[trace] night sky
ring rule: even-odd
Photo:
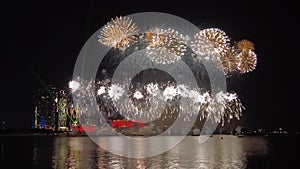
[[[226,1],[220,4],[214,1],[204,2],[200,5],[183,1],[181,5],[175,2],[167,4],[151,1],[140,1],[141,4],[137,3],[110,1],[104,5],[100,1],[89,0],[76,2],[72,1],[63,2],[59,1],[40,2],[27,1],[20,3],[14,3],[2,5],[5,10],[2,15],[2,39],[1,80],[0,121],[5,121],[8,128],[30,128],[32,114],[34,110],[33,96],[43,84],[53,84],[59,86],[66,85],[72,76],[73,68],[79,53],[86,40],[101,27],[112,18],[140,12],[162,12],[171,14],[181,17],[202,28],[208,28],[212,27],[219,28],[225,31],[232,41],[236,41],[246,38],[255,43],[255,51],[258,57],[258,64],[255,71],[241,75],[235,75],[228,79],[228,83],[239,95],[246,109],[242,117],[242,124],[251,128],[278,128],[299,129],[297,115],[297,99],[292,99],[298,94],[296,79],[300,76],[296,75],[296,62],[295,58],[298,54],[295,47],[293,29],[296,23],[291,21],[291,11],[287,4],[263,4],[252,2],[245,3],[240,1],[233,3]]]

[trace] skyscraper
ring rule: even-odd
[[[33,117],[33,123],[32,127],[35,128],[55,129],[57,126],[56,120],[57,118],[57,104],[58,94],[57,89],[54,85],[50,85],[43,89],[39,89],[37,93],[36,93],[34,97],[34,101],[35,107]]]

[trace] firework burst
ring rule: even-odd
[[[137,89],[137,91],[133,93],[133,98],[138,99],[138,100],[144,98],[143,94],[139,91]]]
[[[228,37],[225,32],[219,29],[215,28],[208,28],[210,29],[205,29],[196,34],[195,37],[196,40],[203,39],[203,37],[207,38],[209,42],[210,43],[211,43],[214,48],[214,51],[220,54],[221,55],[225,54],[229,47],[229,41],[230,41]],[[193,43],[197,44],[197,40]],[[202,42],[200,41],[198,41],[198,42]]]
[[[238,68],[241,73],[246,73],[254,70],[256,66],[257,63],[257,59],[256,54],[252,51],[248,51],[250,52],[242,52],[238,55],[240,59],[240,63],[238,64]]]
[[[144,42],[145,42],[147,46],[146,48],[151,50],[146,51],[149,58],[157,63],[167,64],[172,63],[179,60],[186,50],[186,46],[184,45],[185,39],[182,34],[180,34],[176,31],[172,29],[166,29],[168,30],[161,29],[155,28],[157,29],[152,29],[145,33],[144,36]]]
[[[117,84],[118,85],[112,84],[108,91],[108,94],[112,100],[118,100],[123,94],[124,92],[125,94],[125,91],[121,86]]]
[[[192,41],[191,42],[191,48],[195,54],[199,55],[200,57],[200,59],[202,59],[214,61],[219,61],[219,56],[217,52],[214,47],[214,44],[210,42],[210,40],[206,37],[205,37],[203,33],[199,32],[194,36],[194,40]]]
[[[242,52],[245,52],[252,51],[256,48],[254,48],[254,44],[250,41],[245,39],[241,40],[236,44],[238,50]]]
[[[239,119],[244,108],[236,93],[221,92],[213,93],[200,89],[191,88],[187,85],[183,84],[165,83],[149,83],[143,86],[137,86],[122,84],[99,84],[96,92],[98,101],[102,102],[99,105],[100,109],[111,112],[118,112],[126,118],[133,119],[141,119],[141,116],[145,116],[145,121],[151,121],[159,118],[164,119],[163,115],[183,116],[184,120],[188,119],[193,115],[199,115],[201,120],[205,118],[209,119],[215,123],[221,123],[223,126],[225,121],[229,121],[233,118]],[[146,56],[145,61],[149,58],[154,62],[162,64],[170,64],[180,60],[184,54],[190,54],[187,51],[188,38],[172,28],[167,29],[155,28],[151,29],[144,33],[139,34],[136,26],[129,17],[117,17],[106,24],[100,32],[99,38],[99,42],[109,47],[123,51],[135,43],[140,43],[136,49],[137,51],[141,45],[146,48]],[[191,56],[197,58],[192,58],[192,62],[199,60],[203,61],[206,60],[210,61],[227,74],[236,71],[243,73],[249,72],[255,69],[257,62],[256,54],[254,52],[254,45],[251,41],[244,39],[235,44],[235,46],[231,47],[229,38],[224,31],[217,28],[211,28],[202,30],[196,34],[191,42]],[[76,94],[79,93],[84,96],[92,96],[93,92],[82,92],[74,89],[83,87],[76,87],[77,83],[71,84]],[[182,114],[181,110],[188,110]],[[85,101],[81,105],[85,106]],[[87,89],[92,88],[88,86]]]
[[[163,94],[165,99],[164,99],[165,101],[169,100],[173,100],[178,94],[178,92],[176,88],[174,87],[176,86],[167,86],[164,91]]]
[[[227,119],[228,123],[232,118],[236,117],[235,118],[239,119],[244,108],[238,98],[237,94],[233,93],[226,93],[221,91],[217,93],[211,94],[210,98],[207,94],[206,99],[206,103],[201,106],[200,113],[200,120],[206,118],[210,119],[212,122],[217,123],[222,123],[222,127]]]
[[[227,74],[230,72],[236,71],[238,69],[238,65],[240,62],[240,60],[238,56],[237,58],[237,53],[235,49],[231,47],[226,53],[226,54],[221,57],[221,65],[220,65],[223,69],[226,75]]]
[[[137,42],[137,37],[138,31],[136,26],[135,23],[133,23],[131,19],[127,17],[117,17],[111,21],[107,23],[101,31],[99,36],[99,42],[109,47],[116,48],[117,48],[122,51],[123,51],[132,44],[136,42]]]
[[[150,32],[161,35],[164,35],[170,38],[176,39],[179,43],[186,43],[187,39],[184,35],[179,33],[179,32],[175,30],[170,28],[168,29],[153,28],[148,31],[146,32]]]
[[[230,93],[221,91],[217,93],[202,92],[198,90],[193,89],[186,85],[180,84],[176,86],[170,83],[164,83],[160,84],[156,83],[149,83],[149,84],[139,87],[139,89],[134,89],[132,86],[129,93],[124,92],[126,87],[118,84],[114,84],[111,86],[101,87],[98,89],[104,92],[99,92],[98,96],[103,95],[105,93],[110,97],[100,97],[103,99],[107,100],[108,108],[112,111],[116,110],[120,112],[128,118],[133,120],[141,118],[146,121],[152,121],[161,118],[163,119],[167,117],[161,117],[163,112],[168,111],[168,114],[173,117],[178,111],[176,99],[185,99],[187,104],[181,105],[179,107],[188,107],[190,111],[180,113],[184,120],[189,122],[189,118],[193,115],[200,115],[200,120],[207,118],[211,120],[215,123],[222,123],[222,126],[227,119],[228,123],[233,117],[239,119],[244,108],[241,103],[236,93]],[[117,108],[114,106],[113,102],[119,100]],[[124,99],[126,95],[131,99]]]

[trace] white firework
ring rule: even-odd
[[[105,86],[100,86],[100,87],[97,92],[97,95],[101,95],[106,93],[106,89]]]
[[[163,95],[165,99],[164,99],[165,101],[169,100],[173,100],[178,94],[177,89],[176,90],[175,86],[168,86],[164,89],[163,94]]]
[[[179,95],[183,97],[189,97],[190,93],[190,91],[189,87],[183,84],[179,84],[178,86],[177,84],[177,90]]]
[[[156,96],[158,94],[159,90],[158,84],[156,84],[150,83],[145,86],[147,87],[145,87],[147,92],[151,95]]]
[[[225,121],[227,120],[228,122],[234,117],[238,119],[239,119],[244,108],[238,98],[237,94],[233,93],[226,93],[221,91],[213,94],[209,97],[207,97],[207,103],[202,105],[200,112],[200,119],[209,118],[212,122],[217,123],[221,123],[223,127]]]
[[[135,93],[134,91],[133,98],[140,99],[144,98],[143,94],[139,91],[137,90]]]
[[[114,101],[119,100],[121,96],[125,93],[125,90],[118,84],[112,84],[109,88],[108,93],[109,97]]]
[[[73,80],[69,82],[69,87],[72,91],[73,92],[79,89],[80,88],[80,84],[79,81]]]
[[[194,104],[205,104],[206,102],[206,98],[205,100],[206,96],[206,93],[202,94],[196,90],[190,90],[189,93],[189,98],[191,98]]]
[[[160,84],[156,83],[150,83],[144,86],[140,86],[138,90],[133,88],[127,94],[125,91],[127,85],[113,84],[106,91],[106,87],[102,86],[98,89],[102,95],[106,93],[110,97],[101,97],[101,99],[108,100],[104,102],[111,104],[106,105],[112,111],[117,110],[128,119],[135,120],[141,120],[148,122],[158,119],[165,120],[167,116],[161,117],[162,114],[167,111],[168,117],[174,117],[171,115],[179,111],[176,105],[180,103],[175,100],[180,99],[184,104],[179,107],[190,111],[180,111],[179,116],[181,115],[185,121],[189,121],[191,116],[200,114],[200,121],[206,118],[215,123],[221,123],[223,126],[226,119],[228,122],[233,118],[239,119],[244,109],[236,93],[230,93],[221,91],[216,93],[202,92],[183,84],[178,84],[177,87],[171,83],[164,83]],[[118,100],[118,104],[112,104]],[[84,97],[87,94],[83,94]]]

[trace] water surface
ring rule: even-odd
[[[42,136],[0,136],[0,168],[59,168],[80,168],[84,169],[107,168],[156,168],[178,168],[182,169],[199,168],[251,168],[255,169],[262,168],[278,168],[296,165],[296,157],[292,153],[298,153],[299,146],[298,145],[299,137],[283,136],[262,137],[254,136],[248,136],[241,138],[229,135],[215,135],[203,144],[198,143],[197,137],[189,136],[185,139],[176,147],[160,155],[152,157],[140,159],[129,158],[118,156],[106,151],[98,146],[87,137],[64,137]],[[114,145],[122,144],[115,140]],[[144,151],[142,147],[140,151]]]

